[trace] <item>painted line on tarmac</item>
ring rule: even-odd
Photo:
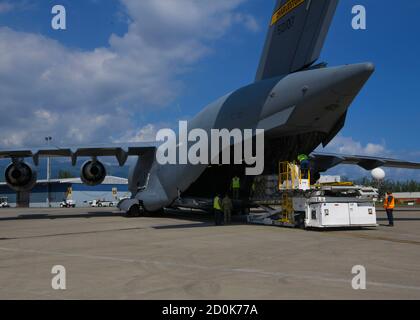
[[[103,260],[107,261],[131,263],[151,264],[159,266],[188,268],[211,271],[222,271],[220,272],[251,274],[259,276],[265,276],[281,278],[295,278],[299,280],[319,281],[323,282],[342,283],[348,284],[351,289],[351,279],[322,277],[309,275],[303,275],[281,272],[270,272],[256,269],[234,268],[216,267],[192,264],[186,264],[171,262],[166,262],[140,259],[120,258],[104,256],[77,254],[66,253],[50,251],[46,251],[23,249],[10,248],[0,247],[0,251],[9,252],[13,252],[30,253],[46,255],[55,255],[72,258],[81,258],[93,260]],[[365,283],[369,286],[386,288],[391,289],[398,289],[420,291],[420,286],[410,286],[397,284],[378,282],[372,282],[368,281]]]

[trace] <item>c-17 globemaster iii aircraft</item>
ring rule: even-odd
[[[325,63],[316,64],[335,13],[339,0],[277,0],[256,77],[254,82],[220,98],[206,107],[192,120],[188,122],[189,129],[200,128],[210,134],[211,129],[265,130],[265,174],[275,173],[278,161],[295,160],[298,154],[310,154],[311,165],[315,175],[339,164],[356,164],[368,170],[383,166],[420,169],[420,164],[389,159],[355,156],[330,155],[312,153],[320,144],[327,145],[344,126],[349,107],[375,69],[373,63],[362,63],[328,68]],[[203,164],[159,164],[156,159],[159,142],[75,148],[57,148],[25,149],[10,151],[0,151],[0,158],[9,158],[13,161],[6,170],[5,177],[9,186],[18,192],[28,192],[36,184],[36,171],[23,159],[32,158],[35,165],[39,164],[39,157],[70,157],[74,166],[79,157],[91,158],[81,167],[81,178],[88,186],[102,183],[106,175],[105,167],[97,158],[104,156],[115,156],[122,167],[130,156],[137,157],[137,163],[130,171],[129,188],[133,197],[122,202],[120,208],[135,215],[143,209],[150,212],[157,211],[170,205],[181,196],[192,197],[212,197],[217,192],[223,192],[233,175],[244,176],[244,166],[233,165],[211,166]]]

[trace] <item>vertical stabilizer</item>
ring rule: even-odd
[[[266,41],[256,78],[257,81],[295,72],[311,65],[318,59],[338,4],[338,0],[277,0],[276,6],[272,16]]]

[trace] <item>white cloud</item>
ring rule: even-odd
[[[0,28],[0,108],[2,115],[0,122],[0,144],[5,147],[42,144],[44,135],[52,135],[58,144],[73,144],[105,141],[118,139],[130,131],[137,136],[133,119],[141,113],[166,107],[178,96],[182,85],[177,76],[185,71],[210,51],[209,41],[222,37],[233,24],[241,24],[254,31],[257,25],[250,16],[239,11],[238,6],[246,0],[219,0],[207,1],[185,0],[120,0],[125,7],[130,21],[127,33],[123,36],[111,35],[108,47],[85,51],[67,47],[47,37],[27,32],[18,32],[7,27]]]
[[[249,31],[256,32],[260,31],[260,26],[255,18],[251,15],[240,13],[238,13],[234,15],[234,21],[238,23],[243,24]]]
[[[157,133],[159,129],[166,127],[164,126],[160,126],[156,124],[148,124],[139,129],[127,131],[126,134],[119,139],[114,142],[128,142],[132,143],[137,142],[141,142],[154,141]]]
[[[317,151],[342,154],[349,155],[363,155],[372,156],[385,157],[389,155],[384,142],[380,143],[373,143],[371,142],[364,145],[361,142],[357,141],[350,137],[346,137],[339,135],[334,138],[326,148],[320,149]]]

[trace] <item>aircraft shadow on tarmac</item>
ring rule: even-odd
[[[151,218],[158,220],[163,219],[173,219],[185,222],[198,222],[196,223],[187,223],[152,226],[152,228],[157,230],[174,229],[205,228],[214,226],[214,222],[213,215],[205,212],[200,212],[200,213],[188,211],[170,209],[166,212],[162,214],[150,214],[139,217],[127,217],[123,212],[97,212],[99,211],[94,212],[67,214],[23,214],[12,217],[4,217],[0,218],[0,223],[3,221],[12,221],[35,220],[48,220],[71,219],[85,219],[96,218],[119,217],[136,220],[136,219]],[[241,217],[233,217],[233,224],[243,224],[244,219]]]
[[[214,227],[213,217],[210,213],[200,212],[201,213],[179,210],[173,210],[171,209],[162,214],[152,215],[145,215],[144,218],[152,218],[157,220],[164,219],[173,219],[187,222],[198,222],[196,223],[187,223],[152,226],[152,228],[159,230],[181,229]],[[68,214],[23,214],[12,217],[0,217],[0,222],[5,221],[34,220],[44,220],[67,219],[85,219],[96,218],[119,217],[130,219],[142,219],[142,217],[131,218],[127,217],[122,212],[98,211],[93,212]],[[397,217],[393,219],[397,222],[400,221],[404,222],[415,221],[420,221],[420,218],[408,217]],[[243,217],[235,217],[233,219],[234,224],[245,224]],[[387,222],[387,218],[377,218],[378,222]],[[378,224],[381,226],[386,226],[386,224]],[[335,231],[330,229],[329,231]]]
[[[213,227],[214,225],[214,224],[206,222],[201,222],[203,223],[187,224],[169,225],[158,226],[154,226],[153,228],[159,230],[178,229],[200,228],[207,227]]]
[[[24,214],[13,217],[4,217],[0,218],[0,222],[3,221],[7,221],[30,220],[48,220],[63,219],[86,218],[109,217],[115,217],[120,215],[110,212],[89,212],[84,214],[61,214],[57,215],[53,214]]]
[[[202,224],[206,224],[213,219],[211,214],[205,213],[192,213],[189,211],[171,210],[162,214],[146,214],[140,217],[128,217],[122,212],[99,211],[82,213],[57,214],[51,213],[40,213],[42,214],[34,213],[33,214],[29,213],[21,214],[16,216],[8,217],[0,217],[0,221],[38,220],[72,219],[82,219],[97,218],[118,217],[130,219],[136,219],[149,218],[160,219],[164,218],[184,220],[202,222]]]

